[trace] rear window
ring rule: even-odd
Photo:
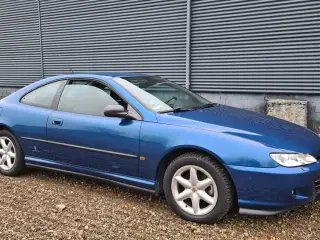
[[[31,92],[27,94],[21,99],[21,103],[27,104],[28,105],[46,108],[51,108],[55,96],[59,89],[65,84],[66,80],[62,80],[64,81],[59,81],[52,83],[46,85],[36,89]]]

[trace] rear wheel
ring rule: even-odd
[[[176,213],[184,219],[200,223],[212,223],[218,221],[226,215],[231,209],[234,199],[234,193],[232,183],[226,171],[216,162],[208,156],[197,153],[187,153],[176,158],[168,167],[165,173],[164,180],[164,190],[166,198],[169,204]]]
[[[6,130],[1,130],[0,133],[0,172],[4,175],[11,176],[15,176],[20,174],[23,170],[25,165],[24,163],[23,154],[19,143],[15,137],[12,133]]]

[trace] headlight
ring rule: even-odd
[[[271,158],[281,165],[287,167],[293,167],[311,164],[317,162],[317,160],[312,156],[308,154],[289,154],[277,153],[274,153],[270,154],[270,156]]]

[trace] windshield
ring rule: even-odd
[[[194,93],[178,85],[160,77],[156,76],[140,76],[138,77],[131,77],[113,78],[113,80],[124,88],[149,110],[160,113],[173,111],[178,109],[181,110],[188,110],[200,107],[206,105],[210,103],[209,101]]]

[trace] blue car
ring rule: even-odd
[[[77,174],[106,180],[164,195],[172,209],[184,219],[200,223],[213,223],[223,218],[228,212],[236,210],[243,214],[268,215],[277,214],[316,199],[320,189],[320,138],[314,133],[302,127],[279,119],[248,111],[212,103],[198,95],[178,85],[160,77],[142,74],[106,73],[61,75],[44,79],[21,89],[0,101],[0,170],[3,175],[17,176],[27,167],[36,167]]]

